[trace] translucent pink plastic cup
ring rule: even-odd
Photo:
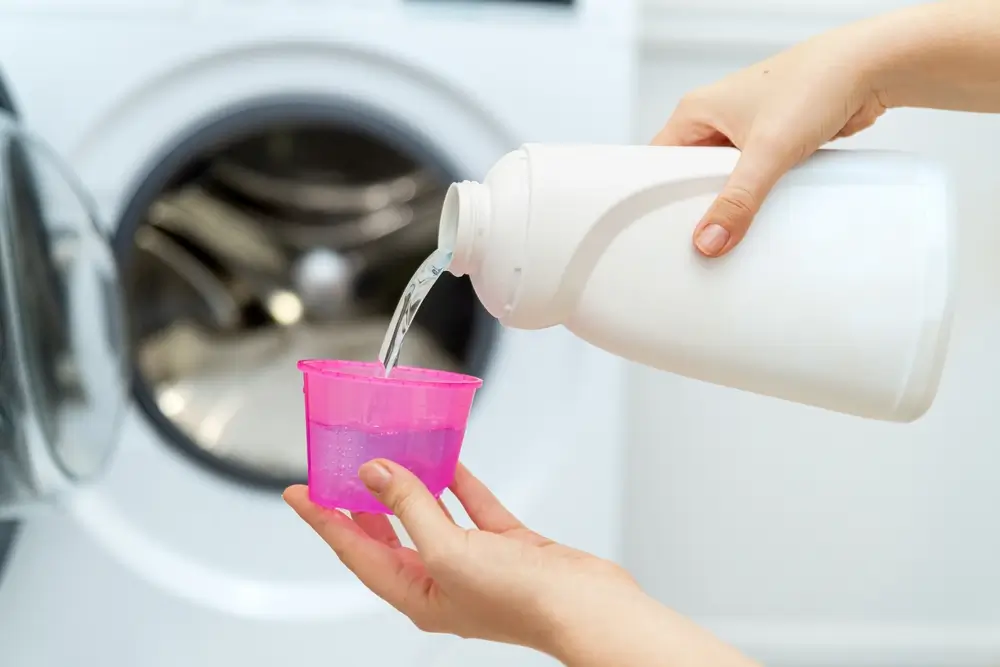
[[[452,483],[474,396],[483,381],[472,376],[418,368],[396,367],[387,379],[379,362],[303,360],[297,366],[303,372],[308,454],[308,484],[311,499],[318,505],[358,512],[391,514],[390,510],[372,496],[359,479],[358,470],[364,463],[377,458],[388,459],[412,471],[437,498]]]

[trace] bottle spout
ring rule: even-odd
[[[488,231],[490,211],[489,189],[479,182],[465,181],[452,184],[446,194],[439,223],[438,238],[438,249],[452,253],[452,260],[448,268],[449,272],[460,277],[475,270],[477,263],[477,240],[483,239]]]
[[[459,184],[455,183],[450,186],[447,192],[443,203],[438,232],[438,249],[454,253],[457,238],[459,222]]]

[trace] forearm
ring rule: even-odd
[[[638,594],[621,598],[606,598],[594,613],[583,617],[581,608],[573,623],[561,628],[548,652],[568,667],[632,667],[638,665],[645,667],[759,667],[756,663],[685,618],[673,612],[645,595]]]
[[[846,29],[855,31],[859,43],[866,53],[869,79],[885,105],[891,107],[917,107],[979,112],[1000,112],[1000,0],[947,0],[908,8],[867,20]]]

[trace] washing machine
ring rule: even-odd
[[[0,0],[0,67],[6,85],[0,135],[4,349],[0,425],[0,664],[29,667],[101,664],[110,667],[261,666],[308,660],[337,664],[464,665],[550,664],[546,659],[517,649],[423,634],[361,586],[280,499],[281,488],[304,477],[304,432],[298,357],[374,357],[401,286],[430,249],[444,188],[457,179],[480,179],[498,158],[524,141],[626,143],[630,138],[634,52],[632,3],[622,0],[503,2],[388,0],[305,2],[194,0]],[[618,558],[623,441],[623,364],[560,330],[504,331],[484,313],[466,279],[448,278],[423,306],[403,361],[472,372],[485,378],[471,417],[463,458],[525,522],[552,537],[609,558]]]

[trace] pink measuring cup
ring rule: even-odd
[[[376,458],[388,459],[410,470],[438,497],[453,480],[474,396],[482,382],[479,378],[450,372],[396,366],[388,379],[380,362],[305,360],[297,364],[303,374],[308,457],[308,485],[311,500],[321,506],[360,512],[391,514],[390,510],[372,496],[358,477],[358,470],[365,463]]]

